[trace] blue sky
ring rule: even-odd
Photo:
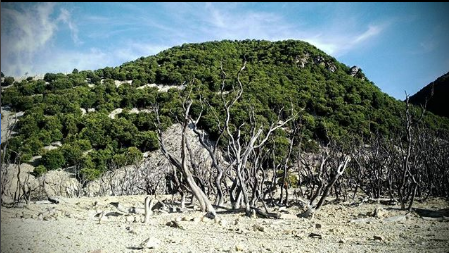
[[[75,68],[82,70],[116,66],[139,57],[152,55],[170,47],[185,43],[227,39],[264,39],[273,41],[288,39],[296,39],[308,41],[347,65],[361,67],[368,78],[385,92],[398,99],[405,99],[404,91],[413,94],[430,82],[449,71],[449,3],[6,3],[1,4],[1,70],[7,75],[15,76],[41,74],[48,72],[70,72]]]

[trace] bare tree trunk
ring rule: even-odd
[[[192,192],[195,197],[199,201],[202,211],[205,211],[209,213],[213,216],[217,215],[216,214],[215,210],[208,198],[202,190],[198,186],[193,178],[192,174],[190,170],[187,165],[186,149],[186,141],[187,143],[186,134],[187,128],[189,121],[189,111],[193,101],[184,102],[185,112],[184,119],[182,123],[181,153],[181,161],[180,161],[167,152],[163,143],[162,134],[161,130],[159,126],[157,130],[162,153],[163,153],[172,164],[182,172],[188,185]],[[158,110],[156,110],[156,115],[159,123],[159,117]]]
[[[18,171],[17,174],[17,183],[16,190],[14,196],[14,202],[17,203],[18,203],[21,197],[20,190],[21,192],[21,186],[22,184],[20,179],[21,169],[21,153],[17,154],[16,162]]]
[[[145,218],[144,223],[148,223],[151,215],[153,214],[152,209],[153,203],[153,199],[148,196],[145,199]]]
[[[217,176],[215,180],[215,185],[217,192],[217,196],[215,201],[215,205],[219,206],[223,206],[224,202],[223,189],[222,191],[221,183],[223,175],[223,171],[222,170],[218,170],[220,171],[217,171]]]
[[[237,172],[238,178],[243,196],[243,198],[245,205],[245,210],[248,215],[249,215],[251,211],[250,206],[246,184],[244,180],[242,175],[241,168],[239,165],[237,168]]]
[[[329,191],[333,186],[339,178],[342,174],[343,175],[345,168],[346,170],[347,165],[350,160],[350,156],[346,156],[344,162],[340,164],[334,176],[330,182],[326,187],[318,203],[315,208],[315,209],[319,209],[322,205],[323,204],[325,199],[329,193]]]

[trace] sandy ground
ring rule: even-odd
[[[169,208],[169,212],[155,211],[149,223],[142,223],[144,214],[131,214],[126,211],[134,206],[138,211],[142,211],[145,196],[120,196],[122,197],[74,198],[60,198],[60,204],[54,204],[44,201],[33,203],[27,206],[11,208],[1,207],[1,252],[195,252],[381,252],[449,252],[449,223],[447,219],[449,203],[445,201],[436,199],[423,203],[416,203],[417,211],[408,214],[399,210],[397,206],[386,206],[376,203],[365,203],[359,206],[340,203],[326,205],[311,219],[299,218],[295,215],[300,212],[299,206],[275,211],[282,215],[280,219],[251,218],[225,209],[218,209],[218,217],[214,220],[203,217],[203,213],[189,209],[183,212],[178,209]],[[181,228],[167,226],[168,222],[177,220]],[[115,207],[110,202],[120,202],[120,208]],[[104,216],[100,223],[98,215],[103,212]],[[371,214],[378,207],[377,215]],[[141,245],[148,238],[150,243]],[[156,246],[151,249],[146,246]]]

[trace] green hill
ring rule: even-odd
[[[449,72],[444,75],[440,77],[436,80],[423,88],[409,99],[410,103],[417,105],[425,105],[427,99],[427,110],[437,115],[443,116],[449,118],[449,99],[448,101],[449,93]]]
[[[2,91],[2,106],[8,106],[17,111],[25,111],[25,115],[21,117],[15,129],[18,134],[8,141],[8,159],[15,159],[19,153],[23,162],[34,156],[43,154],[41,170],[77,165],[88,179],[93,179],[113,165],[128,165],[143,152],[158,149],[155,121],[154,105],[158,103],[164,128],[175,122],[181,113],[180,89],[170,89],[166,92],[158,92],[157,87],[142,87],[146,84],[160,84],[184,87],[194,81],[196,95],[200,94],[210,105],[199,124],[214,137],[217,132],[211,108],[215,108],[222,117],[222,105],[219,92],[222,79],[221,65],[226,75],[224,79],[225,89],[230,91],[236,83],[236,76],[244,61],[248,62],[241,76],[244,91],[242,99],[233,107],[231,123],[237,126],[250,120],[249,111],[253,110],[259,122],[273,122],[281,108],[290,108],[292,104],[300,114],[303,138],[318,141],[341,138],[349,135],[367,138],[373,133],[388,136],[401,130],[403,124],[401,120],[405,105],[379,90],[357,67],[348,67],[306,42],[290,40],[277,42],[246,40],[242,41],[224,41],[182,45],[164,51],[154,56],[143,57],[115,68],[109,67],[92,71],[75,71],[68,75],[47,73],[43,80],[26,80],[16,83]],[[449,129],[449,120],[428,113],[425,119],[427,126],[433,129],[445,131]],[[62,147],[46,152],[41,148],[55,141],[62,141]],[[107,116],[116,108],[124,108],[123,112],[113,118]],[[117,81],[133,80],[132,82],[117,85]],[[134,108],[147,113],[129,113]],[[276,135],[283,136],[282,131],[277,131]],[[92,148],[88,155],[81,155]]]

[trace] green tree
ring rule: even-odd
[[[60,149],[53,149],[43,154],[41,161],[42,165],[43,165],[49,170],[54,170],[60,168],[66,163],[63,153]]]
[[[92,159],[93,158],[89,155],[83,157],[81,163],[81,168],[80,173],[78,176],[78,177],[82,182],[86,181],[90,181],[95,179],[99,177],[100,176],[102,172],[101,171],[96,169],[96,166]]]
[[[128,165],[135,164],[139,163],[143,158],[142,152],[137,148],[135,147],[129,147],[127,150],[126,154],[127,162]]]
[[[70,143],[72,144],[65,143],[61,148],[63,154],[66,161],[67,165],[71,166],[72,165],[77,165],[80,161],[83,155],[83,153],[81,149],[76,143]]]
[[[39,177],[43,175],[43,174],[47,172],[47,169],[44,167],[46,166],[40,165],[38,166],[33,170],[33,174],[35,177]]]
[[[137,136],[136,137],[136,143],[141,150],[144,151],[153,151],[159,149],[159,143],[157,135],[154,131],[146,131],[142,132],[138,132]]]
[[[14,77],[6,77],[4,80],[5,85],[8,86],[13,84],[15,80],[14,81]]]
[[[42,140],[41,142],[38,137],[39,136],[32,136],[24,142],[24,145],[28,147],[32,155],[39,155],[40,150],[43,146]]]

